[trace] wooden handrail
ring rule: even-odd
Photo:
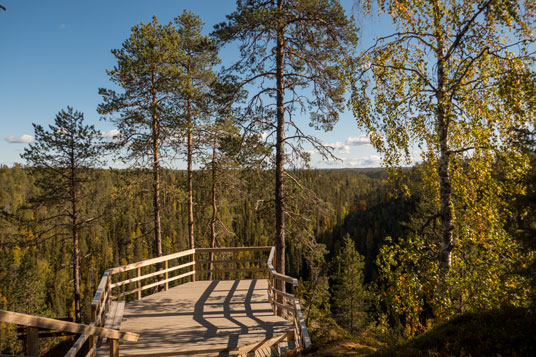
[[[298,280],[292,277],[276,272],[273,266],[273,260],[275,256],[275,247],[271,247],[270,254],[267,263],[270,276],[268,283],[269,289],[268,288],[269,300],[275,313],[277,308],[283,308],[283,309],[291,312],[294,321],[296,341],[301,348],[308,348],[311,344],[311,342],[302,312],[299,300],[296,296],[276,289],[276,287],[272,285],[271,280],[278,280],[291,283],[294,288],[298,287]],[[289,306],[276,301],[275,295],[278,295],[291,301],[293,304]]]
[[[59,320],[9,311],[0,310],[0,322],[12,323],[25,326],[69,332],[80,334],[91,335],[100,337],[135,342],[138,340],[139,334],[128,332],[121,332],[117,330],[114,330],[77,323]]]
[[[135,282],[155,276],[160,275],[188,267],[195,265],[195,262],[190,262],[185,264],[184,264],[166,269],[143,275],[141,275],[135,278],[125,280],[120,282],[114,283],[109,286],[112,288],[117,287],[134,282]]]
[[[167,261],[190,255],[193,255],[196,251],[196,249],[191,249],[189,250],[180,252],[160,257],[150,259],[122,266],[109,269],[110,273],[114,274],[138,268],[138,267],[142,267],[164,262]]]
[[[104,273],[98,286],[96,292],[92,301],[92,305],[97,305],[103,293],[106,289],[106,284],[110,275],[111,275],[110,271],[109,269],[104,272]]]
[[[256,246],[254,247],[229,247],[207,248],[195,248],[195,252],[198,253],[208,253],[212,252],[216,253],[223,252],[234,252],[255,251],[268,251],[272,249],[272,246]]]

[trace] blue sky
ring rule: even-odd
[[[209,34],[214,24],[225,20],[225,15],[235,10],[235,0],[124,0],[92,1],[52,0],[44,1],[32,0],[0,0],[7,10],[0,13],[0,165],[11,165],[16,162],[23,162],[19,155],[33,135],[32,123],[47,125],[53,122],[56,113],[69,105],[84,113],[86,122],[94,125],[104,133],[114,129],[109,123],[99,120],[96,109],[102,98],[97,93],[99,87],[111,88],[105,70],[114,67],[115,61],[110,49],[120,48],[123,41],[129,36],[131,27],[136,24],[149,21],[154,13],[161,22],[167,22],[187,9],[199,15],[205,23],[205,32]],[[351,113],[344,112],[334,130],[328,133],[309,131],[326,143],[333,145],[342,161],[327,163],[314,154],[312,163],[313,167],[364,167],[379,166],[379,157],[357,128]],[[382,27],[380,23],[358,16],[364,45],[377,35],[375,31]],[[230,65],[237,54],[230,45],[219,54],[225,65]],[[350,15],[353,11],[352,0],[344,0],[343,5]],[[184,168],[184,163],[178,161],[173,163],[174,168]],[[307,120],[304,116],[302,127],[307,128]]]

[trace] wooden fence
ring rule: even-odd
[[[249,277],[268,278],[269,282],[268,295],[270,303],[275,313],[294,322],[294,337],[299,349],[308,347],[311,343],[302,314],[300,304],[296,294],[298,283],[296,279],[276,272],[273,266],[275,247],[268,246],[258,247],[198,248],[109,269],[104,272],[91,304],[92,326],[99,327],[104,327],[106,323],[106,317],[113,302],[122,299],[128,301],[137,300],[162,290],[167,290],[171,287],[195,280],[218,280],[239,279]],[[86,356],[94,356],[99,336],[83,334],[75,343],[67,355],[71,357],[77,354],[89,339],[89,352]],[[291,293],[283,291],[275,286],[283,286],[287,283],[291,285]],[[117,340],[110,350],[118,351]]]
[[[10,323],[19,325],[26,326],[26,337],[25,346],[26,354],[30,356],[37,356],[40,354],[39,345],[38,328],[81,334],[84,336],[91,336],[97,338],[107,338],[113,341],[123,340],[136,342],[139,336],[138,334],[127,332],[121,332],[116,330],[97,327],[93,324],[89,325],[59,320],[43,317],[1,310],[0,311],[0,322]]]

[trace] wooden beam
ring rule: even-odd
[[[269,338],[265,339],[260,341],[260,342],[244,346],[237,348],[229,349],[230,352],[238,352],[239,355],[245,355],[250,353],[254,353],[256,351],[270,347],[279,343],[284,340],[288,340],[293,338],[292,333],[287,333],[282,335]]]
[[[164,286],[165,291],[167,291],[169,287],[169,282],[167,282],[167,281],[169,277],[169,264],[167,260],[164,263],[164,271],[161,271],[165,274],[164,276],[164,280],[165,278],[166,282]]]
[[[119,357],[119,344],[117,339],[111,339],[110,342],[110,347],[109,351],[110,353],[110,357]]]
[[[193,276],[195,273],[195,271],[191,271],[189,272],[175,276],[171,278],[153,283],[128,291],[115,296],[112,296],[113,299],[118,299],[124,296],[127,296],[131,294],[157,286],[173,281],[189,276]]]
[[[75,357],[78,352],[82,347],[85,342],[90,338],[90,335],[81,335],[75,342],[71,348],[64,357]],[[89,348],[91,348],[92,347],[91,340]]]
[[[109,269],[110,273],[113,274],[130,270],[140,267],[142,267],[159,263],[169,260],[195,254],[195,249],[191,249],[189,250],[180,252],[160,257],[150,259],[122,266]]]
[[[294,286],[298,286],[298,280],[294,278],[283,274],[277,273],[275,269],[274,268],[269,266],[268,268],[270,272],[271,275],[277,280],[279,280],[287,282],[293,285]]]
[[[268,281],[269,286],[273,293],[277,295],[282,296],[288,299],[289,301],[294,302],[295,296],[291,294],[284,292],[281,291],[272,286],[270,281]]]
[[[107,282],[110,275],[110,273],[109,269],[104,272],[100,282],[97,288],[97,290],[92,301],[92,305],[98,305],[100,301],[101,297],[104,292],[106,288]]]
[[[294,315],[295,311],[294,308],[284,304],[282,304],[274,300],[273,303],[274,304],[279,307],[284,309],[288,311]]]
[[[262,263],[266,261],[262,259],[252,259],[248,260],[244,259],[245,260],[213,260],[212,262],[216,264],[217,263]],[[197,260],[196,263],[203,264],[209,263],[212,261],[208,260]]]
[[[295,316],[296,319],[300,325],[300,329],[302,340],[303,348],[307,348],[312,345],[311,344],[311,340],[303,317],[299,300],[296,297],[295,304],[297,316]]]
[[[71,332],[81,334],[86,334],[135,342],[138,340],[139,335],[134,333],[117,331],[83,324],[57,320],[43,317],[24,314],[2,310],[0,310],[0,322],[12,323],[26,326],[40,328]]]
[[[193,262],[189,262],[184,264],[161,270],[151,273],[143,275],[138,275],[137,277],[114,283],[109,286],[112,288],[118,287],[120,286],[131,283],[146,279],[150,277],[161,275],[165,273],[167,274],[168,273],[177,270],[192,266],[196,263]],[[140,283],[137,287],[141,287]],[[142,268],[136,268],[139,270]],[[141,274],[140,270],[138,273]]]
[[[91,347],[85,357],[92,357],[96,356],[96,345],[95,345]]]
[[[265,272],[268,270],[265,268],[245,268],[243,269],[223,269],[203,270],[197,270],[198,273],[215,272]]]
[[[39,356],[40,354],[39,340],[38,333],[38,329],[35,327],[28,326],[26,329],[26,352],[28,356]]]
[[[137,299],[140,300],[141,300],[142,296],[141,286],[141,267],[138,267],[137,270],[137,280],[138,278],[137,285],[138,291],[137,295]],[[115,286],[111,286],[112,289]]]
[[[255,247],[232,247],[210,248],[197,248],[195,249],[196,253],[208,253],[212,252],[216,253],[223,252],[245,252],[249,251],[253,252],[258,251],[268,251],[273,247],[269,246],[257,246]]]

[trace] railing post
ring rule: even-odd
[[[137,298],[139,301],[142,297],[141,284],[141,280],[138,280],[137,283],[138,292],[137,293]],[[138,278],[141,277],[141,267],[138,267],[137,270],[137,276]]]
[[[26,353],[30,356],[40,356],[39,339],[38,332],[38,328],[29,326],[27,327],[26,328]]]
[[[89,338],[89,350],[92,350],[94,346],[95,347],[95,351],[93,352],[91,356],[96,356],[96,347],[97,337],[93,335],[92,334]],[[96,307],[97,306],[93,305],[91,307],[91,319],[95,326],[99,326],[97,324],[97,314]]]
[[[112,299],[112,292],[110,286],[112,282],[112,275],[111,273],[108,277],[106,285],[106,290],[108,293],[106,299],[106,301],[104,301],[105,307],[105,311],[109,311],[110,306]]]
[[[194,272],[194,274],[192,276],[192,282],[194,282],[196,281],[197,269],[197,262],[196,264],[197,258],[197,254],[194,250],[194,254],[193,252],[192,256],[194,264],[193,266]]]
[[[168,261],[167,259],[164,263],[164,269],[167,270],[168,268]],[[165,283],[165,291],[167,291],[169,287],[167,280]],[[169,279],[168,278],[168,273],[166,270],[165,275],[165,280]]]
[[[117,339],[110,339],[110,357],[119,357],[119,344]]]
[[[239,278],[239,276],[238,265],[236,261],[237,260],[235,252],[232,252],[232,262],[233,260],[232,266],[232,270],[234,270],[235,278],[237,281]]]

